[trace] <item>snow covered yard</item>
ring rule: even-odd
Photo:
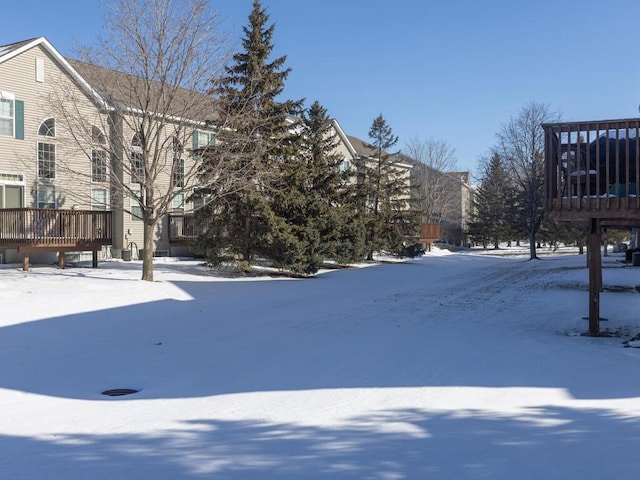
[[[312,279],[219,279],[192,261],[156,263],[156,283],[139,282],[139,263],[105,262],[98,269],[37,267],[26,274],[14,266],[0,268],[0,464],[0,478],[15,479],[381,479],[576,479],[635,478],[640,467],[640,349],[622,347],[622,342],[640,332],[640,268],[626,267],[615,257],[604,257],[604,292],[601,297],[602,328],[619,336],[592,339],[578,335],[587,329],[587,269],[584,255],[547,256],[537,261],[469,252],[452,254],[437,251],[403,264],[379,264],[364,268],[324,272]],[[131,387],[137,394],[119,397],[104,397],[102,390]]]

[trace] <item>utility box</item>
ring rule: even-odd
[[[122,253],[122,260],[125,261],[131,261],[132,259],[132,254],[131,250],[125,249],[123,249],[121,253]]]

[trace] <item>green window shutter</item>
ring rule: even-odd
[[[194,150],[198,149],[198,145],[199,141],[198,136],[198,132],[196,129],[193,133],[192,140],[192,149]]]
[[[24,101],[20,100],[15,100],[15,139],[24,139]]]

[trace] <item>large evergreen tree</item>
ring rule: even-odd
[[[324,258],[329,258],[341,263],[348,263],[361,260],[364,255],[364,226],[349,203],[354,185],[350,182],[353,172],[341,154],[337,152],[338,142],[336,133],[326,110],[318,102],[314,102],[304,116],[304,128],[302,134],[304,149],[304,161],[307,167],[309,178],[305,194],[308,202],[308,216],[311,227],[318,232],[320,255]]]
[[[367,259],[372,260],[374,252],[384,250],[396,253],[401,251],[408,236],[414,234],[417,228],[417,217],[415,211],[410,208],[410,185],[401,169],[397,164],[397,158],[388,151],[398,143],[398,137],[394,135],[392,129],[381,114],[373,120],[369,133],[372,156],[368,159],[362,159],[358,169],[358,193],[359,209],[366,226],[366,245]]]
[[[239,259],[245,267],[257,256],[272,257],[284,248],[290,250],[291,230],[273,210],[273,193],[278,184],[283,168],[281,160],[295,157],[296,142],[295,127],[289,119],[300,113],[302,101],[278,101],[290,69],[285,67],[286,56],[271,60],[274,25],[268,25],[269,17],[259,0],[254,0],[248,26],[244,27],[243,51],[235,54],[223,77],[215,82],[213,92],[218,100],[220,109],[230,121],[219,126],[218,140],[225,148],[210,150],[203,162],[203,166],[232,160],[246,180],[244,188],[218,202],[211,203],[199,213],[200,221],[208,227],[197,244],[214,265],[223,260]]]
[[[486,165],[479,187],[475,193],[473,202],[474,210],[473,219],[469,226],[469,232],[473,238],[485,245],[489,242],[497,249],[500,242],[510,239],[514,232],[515,227],[513,217],[515,202],[515,193],[512,181],[509,177],[503,159],[498,153],[494,153]]]

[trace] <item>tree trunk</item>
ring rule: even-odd
[[[155,222],[150,222],[145,219],[144,224],[144,250],[142,270],[142,280],[153,282],[153,253],[154,247],[153,242],[153,238],[155,227]]]
[[[529,242],[530,246],[530,259],[537,259],[536,242],[535,234],[530,234]]]

